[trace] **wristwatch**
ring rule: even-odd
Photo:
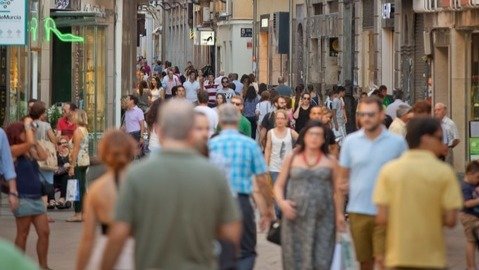
[[[19,196],[18,192],[9,192],[8,195],[11,196],[18,197]]]

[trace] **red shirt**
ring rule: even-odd
[[[76,128],[76,126],[75,124],[68,121],[67,117],[63,117],[59,119],[57,123],[57,131],[59,131],[62,136],[66,136],[68,139],[69,141],[73,136],[73,134]]]

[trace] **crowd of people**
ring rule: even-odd
[[[468,165],[462,187],[450,165],[452,150],[460,141],[454,122],[447,116],[447,107],[441,103],[435,104],[433,113],[430,101],[421,101],[411,106],[404,101],[402,92],[397,90],[390,96],[385,85],[370,93],[358,93],[357,107],[351,110],[345,101],[346,87],[336,86],[322,95],[309,86],[298,85],[294,90],[280,77],[276,87],[256,83],[255,75],[219,74],[197,70],[189,62],[184,75],[168,62],[158,62],[152,69],[144,59],[138,64],[137,81],[131,94],[122,99],[122,126],[105,133],[100,141],[98,156],[106,172],[86,188],[86,169],[90,164],[86,113],[70,103],[63,105],[64,117],[58,122],[55,134],[45,118],[45,103],[32,101],[29,116],[0,130],[1,173],[8,184],[8,198],[17,223],[16,246],[24,251],[30,224],[35,226],[38,237],[37,251],[40,267],[48,269],[49,224],[46,208],[69,208],[65,193],[67,179],[74,177],[79,182],[79,198],[74,203],[75,215],[67,221],[83,222],[75,269],[253,269],[257,255],[257,234],[256,213],[259,213],[259,229],[266,232],[274,221],[280,220],[283,269],[331,269],[338,234],[351,232],[359,269],[443,269],[447,267],[443,227],[453,227],[459,217],[464,226],[467,242],[466,250],[468,270],[476,269],[474,257],[477,243],[479,164],[476,160]],[[44,165],[52,151],[46,142],[52,143],[57,163],[54,171]],[[355,119],[357,131],[347,134],[346,123]],[[55,190],[61,191],[57,200]]]

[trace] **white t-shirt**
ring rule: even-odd
[[[218,114],[216,110],[208,107],[209,106],[206,106],[200,105],[195,107],[195,110],[203,113],[208,117],[210,128],[209,126],[210,132],[209,136],[211,137],[215,132],[218,124],[219,123],[219,119]]]
[[[236,95],[236,92],[230,88],[220,88],[222,89],[218,89],[217,94],[224,94],[226,97],[226,101],[229,103],[231,103],[231,99]]]
[[[197,81],[192,82],[189,80],[188,80],[184,82],[183,85],[186,91],[186,99],[192,103],[196,102],[197,100],[197,94],[200,88],[200,83]]]

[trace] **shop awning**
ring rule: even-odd
[[[60,10],[53,10],[50,14],[55,21],[56,25],[59,27],[85,26],[97,25],[107,25],[104,18],[103,18],[101,13],[97,12],[72,11]]]

